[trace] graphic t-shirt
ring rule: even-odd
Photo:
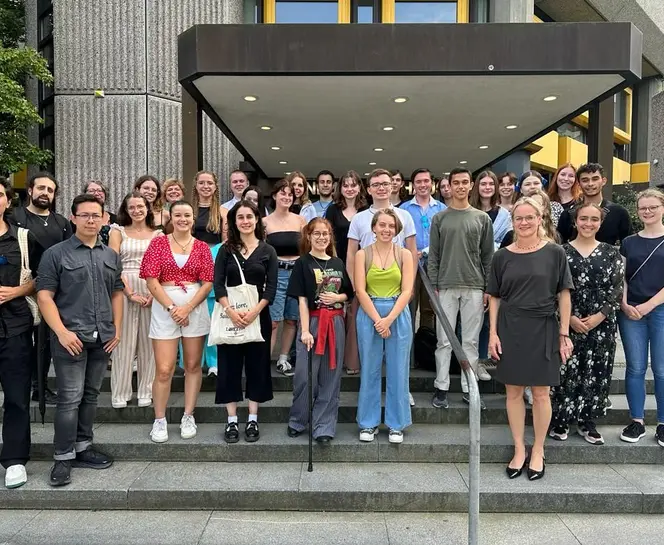
[[[348,277],[344,263],[337,257],[332,257],[326,260],[315,258],[310,254],[305,254],[297,260],[292,271],[287,292],[288,297],[307,297],[309,310],[315,310],[323,308],[342,309],[345,303],[336,303],[331,306],[324,305],[320,300],[320,294],[325,293],[345,293],[350,300],[353,294],[352,286]]]

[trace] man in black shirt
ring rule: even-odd
[[[40,172],[29,179],[27,187],[28,203],[25,207],[17,208],[8,216],[7,221],[17,226],[28,229],[33,235],[44,250],[70,237],[72,233],[70,222],[63,216],[53,211],[53,203],[58,190],[58,184],[54,177],[46,172]],[[46,383],[51,360],[51,355],[49,339],[50,331],[43,321],[39,326],[34,328],[34,339],[32,355],[32,401],[38,401],[38,364],[39,350],[43,351],[44,364],[43,369],[44,382]],[[45,402],[50,405],[55,405],[57,397],[47,386],[45,390]],[[43,347],[38,347],[38,327],[43,327]]]
[[[607,182],[602,165],[595,163],[589,163],[580,166],[576,172],[582,192],[581,203],[593,203],[599,205],[604,211],[606,215],[596,236],[596,240],[612,245],[616,245],[633,232],[628,211],[623,207],[602,197],[602,189]],[[573,205],[570,209],[563,212],[558,223],[558,230],[564,243],[576,238],[577,232],[574,224],[573,215],[576,205]]]

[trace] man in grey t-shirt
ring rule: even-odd
[[[438,294],[440,304],[451,325],[455,325],[460,314],[463,349],[473,369],[477,372],[479,336],[489,297],[485,292],[494,248],[492,223],[489,215],[469,205],[468,197],[473,184],[470,171],[461,168],[451,170],[449,177],[452,194],[452,200],[447,209],[434,215],[431,227],[428,266],[428,275]],[[450,384],[449,372],[452,349],[440,323],[437,327],[438,343],[435,356],[437,372],[432,405],[437,408],[448,408],[447,392]],[[464,402],[469,403],[467,380],[462,372],[462,386]]]

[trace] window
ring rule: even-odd
[[[290,1],[276,0],[276,23],[338,23],[338,3],[335,1]]]
[[[395,23],[456,23],[457,19],[457,2],[422,1],[401,1],[399,0],[395,2]]]
[[[630,162],[630,146],[621,144],[614,143],[613,148],[613,156],[626,162]]]
[[[370,24],[374,22],[374,4],[373,0],[358,0],[353,3],[352,9],[354,10],[354,15],[352,21],[357,23],[364,24]]]
[[[627,118],[628,100],[627,95],[625,91],[622,91],[614,95],[614,126],[624,131],[627,131]]]
[[[579,142],[586,144],[587,142],[587,129],[573,123],[569,122],[558,127],[557,131],[559,135],[568,137]]]

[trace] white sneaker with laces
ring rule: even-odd
[[[181,434],[181,439],[190,439],[196,436],[197,428],[194,417],[193,415],[184,414],[182,418],[180,426]]]
[[[215,376],[215,378],[218,374],[218,368],[216,367],[210,367],[207,374],[208,377],[213,376]]]
[[[479,363],[477,369],[477,376],[479,380],[486,381],[490,381],[492,377],[491,376],[486,369],[484,365],[485,364]]]
[[[5,478],[5,484],[6,488],[11,489],[17,488],[27,483],[27,475],[26,471],[25,466],[20,464],[15,464],[6,469]]]
[[[415,405],[415,401],[411,393],[409,391],[409,403],[411,407],[414,407]]]
[[[395,444],[399,444],[403,442],[403,432],[398,430],[390,430],[389,433],[388,438],[389,442]]]
[[[168,441],[168,437],[167,424],[166,419],[161,419],[159,420],[155,420],[150,434],[150,437],[153,442],[159,443],[163,443]]]
[[[366,428],[361,430],[359,438],[360,438],[360,441],[365,442],[371,442],[375,439],[374,438],[378,433],[378,428],[377,427],[373,428]]]

